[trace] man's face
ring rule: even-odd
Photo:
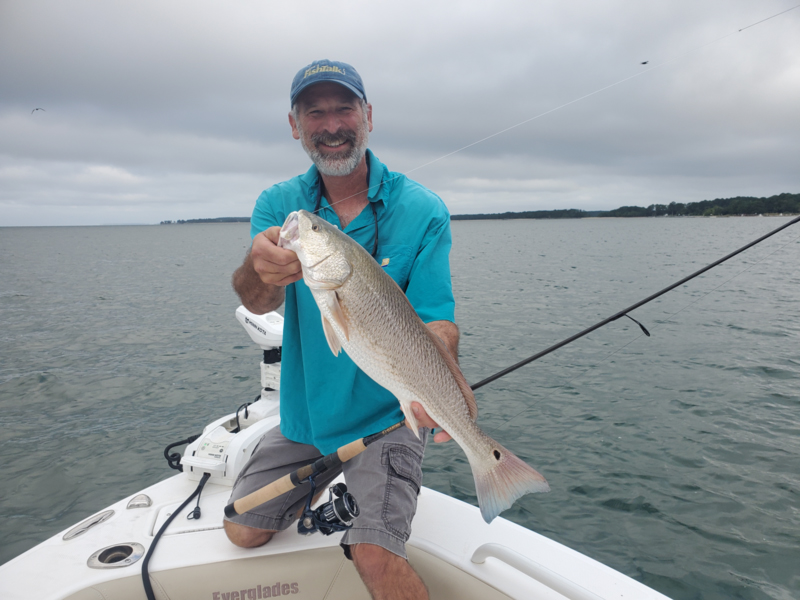
[[[322,82],[309,87],[298,98],[296,104],[296,118],[291,112],[289,118],[294,138],[300,140],[303,147],[321,173],[330,176],[346,176],[353,172],[364,156],[368,142],[369,134],[372,130],[371,105],[367,104],[364,111],[361,99],[341,85],[331,82]]]

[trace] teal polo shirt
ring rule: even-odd
[[[396,397],[371,379],[342,351],[337,358],[332,354],[324,336],[319,309],[303,279],[286,287],[281,374],[281,432],[290,440],[315,446],[325,455],[352,441],[377,432],[404,419]],[[441,199],[431,191],[402,174],[391,172],[367,149],[370,170],[368,198],[377,213],[378,244],[376,259],[398,284],[424,322],[442,320],[455,321],[449,262],[451,240],[449,212]],[[251,221],[251,238],[272,226],[282,226],[288,214],[299,209],[314,211],[319,187],[319,171],[313,165],[306,173],[270,187],[258,197]],[[368,206],[343,230],[372,254],[375,232],[375,220]],[[337,215],[323,196],[319,216],[342,229]]]

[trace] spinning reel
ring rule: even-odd
[[[327,502],[315,509],[310,509],[316,489],[315,477],[320,474],[316,472],[309,477],[311,489],[306,501],[304,511],[298,522],[298,533],[302,535],[310,535],[317,531],[325,535],[329,535],[335,532],[345,531],[353,526],[352,520],[359,516],[360,511],[355,498],[348,492],[345,483],[339,483],[329,488],[329,498]]]

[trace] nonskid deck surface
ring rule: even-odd
[[[598,562],[499,517],[490,526],[483,521],[477,508],[423,487],[408,547],[409,560],[430,589],[432,599],[497,600],[508,598],[527,598],[591,600],[608,599],[665,600],[664,596]],[[280,596],[332,600],[370,598],[351,563],[345,558],[338,544],[341,534],[300,536],[293,527],[277,535],[269,544],[257,549],[240,549],[229,543],[222,528],[222,511],[231,491],[228,486],[208,484],[201,498],[202,517],[198,520],[186,519],[194,504],[179,514],[163,535],[149,565],[156,597],[165,599],[256,600]],[[155,532],[197,485],[182,473],[142,491],[152,499],[151,507],[127,509],[129,497],[110,507],[115,514],[75,538],[63,541],[65,531],[0,567],[0,596],[5,600],[97,600],[101,599],[138,600],[144,598],[141,576],[141,559],[97,569],[87,566],[87,560],[100,549],[137,544],[149,549]]]

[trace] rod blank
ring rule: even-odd
[[[786,228],[800,221],[799,216],[761,237],[669,286],[636,303],[608,318],[538,353],[515,364],[471,386],[472,391],[477,389],[570,343],[586,335],[607,324],[624,316],[629,312],[651,301],[735,256]]]

